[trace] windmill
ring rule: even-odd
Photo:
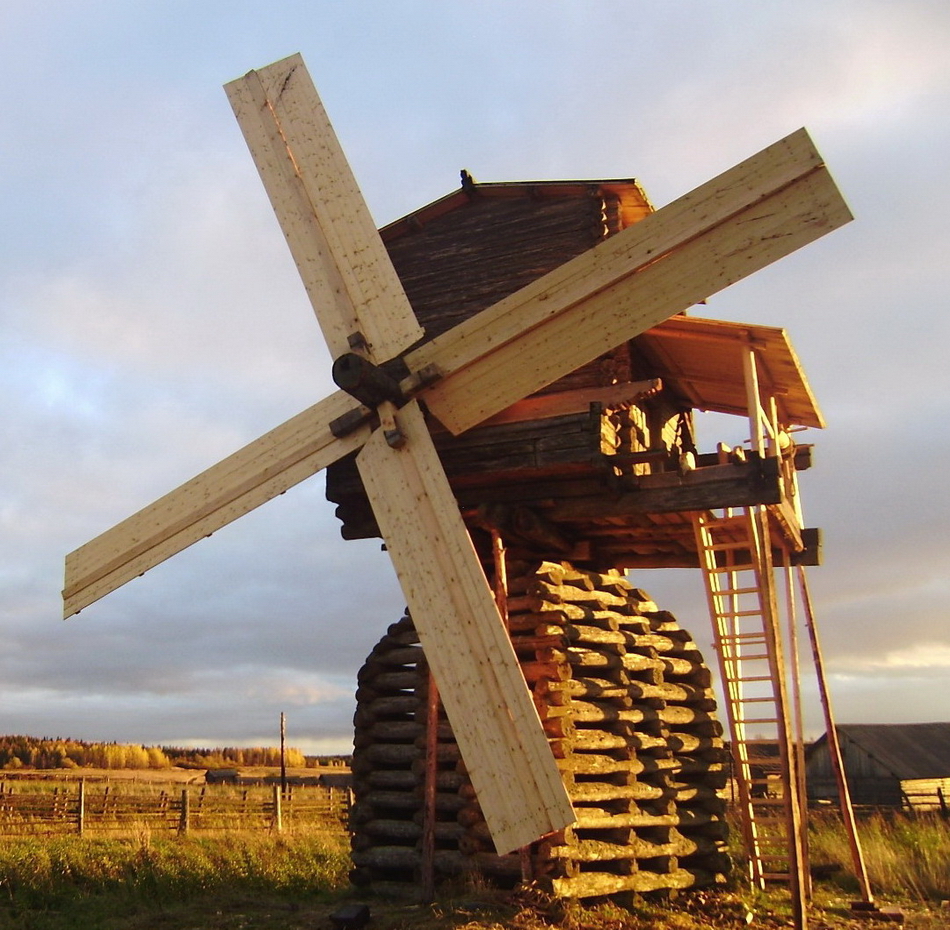
[[[453,434],[462,433],[616,346],[850,220],[850,215],[805,131],[798,131],[433,340],[426,340],[381,242],[300,56],[293,56],[230,83],[227,92],[304,282],[334,361],[333,376],[339,390],[67,556],[64,615],[70,616],[153,566],[352,452],[394,565],[497,850],[505,853],[570,824],[575,817],[498,611],[431,439],[427,420],[436,420]]]

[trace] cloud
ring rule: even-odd
[[[835,673],[841,676],[858,673],[880,673],[913,677],[920,677],[926,674],[936,677],[945,676],[950,668],[950,643],[919,641],[904,647],[878,655],[861,658],[849,657],[837,660],[835,664]]]
[[[947,649],[945,508],[939,491],[948,452],[945,280],[948,121],[950,11],[943,2],[804,4],[793,18],[771,5],[674,0],[650,10],[623,3],[559,5],[533,0],[519,5],[490,1],[481,17],[451,5],[292,4],[264,20],[239,4],[176,4],[153,13],[110,2],[48,8],[6,4],[0,16],[0,71],[18,91],[0,114],[0,219],[9,234],[0,253],[0,374],[6,437],[0,459],[0,730],[150,742],[271,743],[279,710],[292,708],[292,729],[311,745],[347,744],[357,667],[402,608],[403,598],[379,542],[344,543],[320,478],[311,480],[131,583],[66,624],[59,621],[62,556],[69,550],[330,392],[328,353],[220,86],[225,80],[301,48],[377,217],[383,223],[455,187],[462,166],[484,179],[636,175],[662,204],[802,124],[810,126],[858,218],[854,224],[712,299],[702,315],[787,326],[829,421],[829,430],[802,438],[816,443],[816,469],[802,477],[808,521],[824,529],[826,563],[809,576],[844,720],[950,718],[950,706],[933,683],[945,672]],[[673,571],[650,574],[642,583],[705,643],[709,627],[699,574]]]

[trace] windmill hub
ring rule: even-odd
[[[385,371],[362,356],[355,353],[344,353],[333,362],[331,373],[332,379],[338,387],[367,407],[376,407],[387,401],[401,407],[407,400],[398,382]]]

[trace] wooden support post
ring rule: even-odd
[[[286,758],[286,721],[284,712],[281,712],[280,717],[280,785],[281,793],[285,795],[287,791]]]
[[[189,789],[186,787],[182,789],[181,800],[181,805],[179,825],[178,831],[180,835],[185,835],[189,832],[190,826],[190,798]]]
[[[855,877],[858,881],[863,901],[873,906],[873,897],[864,861],[863,853],[857,831],[851,799],[833,716],[831,702],[824,671],[824,665],[804,567],[798,566],[798,575],[803,604],[805,621],[811,645],[826,729],[826,736],[830,759],[837,783],[842,820],[848,837]]]
[[[752,451],[758,453],[759,457],[764,457],[764,440],[762,427],[761,408],[756,358],[755,351],[751,346],[747,346],[743,353],[743,361],[748,413],[750,424],[750,442]]]
[[[435,892],[434,860],[437,811],[436,807],[438,768],[438,732],[440,703],[438,689],[434,676],[430,671],[428,679],[425,738],[426,742],[424,788],[423,828],[421,844],[421,892],[423,902],[428,903],[434,900]]]
[[[85,821],[85,778],[80,778],[78,787],[77,810],[77,831],[80,836],[84,835]]]
[[[494,583],[493,588],[495,600],[500,615],[507,628],[508,627],[507,584],[507,570],[505,556],[506,552],[503,540],[496,528],[491,528],[491,534],[494,574]]]
[[[805,862],[809,863],[807,791],[805,769],[803,709],[802,705],[800,660],[793,577],[789,553],[787,549],[782,549],[783,569],[786,598],[786,614],[789,649],[789,656],[794,732],[794,771],[791,781],[794,789],[798,792],[802,814],[800,827],[801,841],[804,852]],[[806,896],[810,901],[812,893],[812,885],[810,868],[806,868],[802,875]]]
[[[279,785],[273,785],[273,829],[279,833],[283,833],[282,804],[282,793]]]
[[[494,574],[493,589],[496,604],[500,615],[506,627],[510,630],[508,607],[508,597],[506,551],[503,539],[497,529],[493,527],[491,531],[491,538]],[[530,844],[518,848],[522,878],[523,883],[529,883],[533,878],[532,855],[532,848]]]
[[[768,418],[766,423],[769,440],[768,441],[768,453],[769,457],[777,458],[781,456],[780,433],[780,429],[778,420],[777,405],[776,399],[774,395],[770,394],[768,399],[769,403]]]

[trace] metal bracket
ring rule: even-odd
[[[351,350],[355,351],[364,351],[368,349],[369,345],[363,333],[357,330],[356,332],[349,334],[347,338],[347,343]]]
[[[443,372],[436,363],[431,363],[413,372],[400,382],[400,387],[403,393],[408,396],[413,395],[424,388],[434,383],[443,377]]]
[[[375,408],[387,402],[401,407],[415,393],[443,376],[437,365],[430,364],[411,374],[399,383],[381,368],[354,353],[345,353],[334,362],[332,372],[333,379],[337,386],[363,404],[330,421],[329,427],[332,435],[338,438],[346,436],[373,419],[376,415]],[[399,449],[406,441],[398,429],[387,429],[383,428],[388,445]]]
[[[357,407],[330,421],[329,428],[332,435],[337,438],[343,438],[370,421],[375,415],[374,411],[363,407]]]

